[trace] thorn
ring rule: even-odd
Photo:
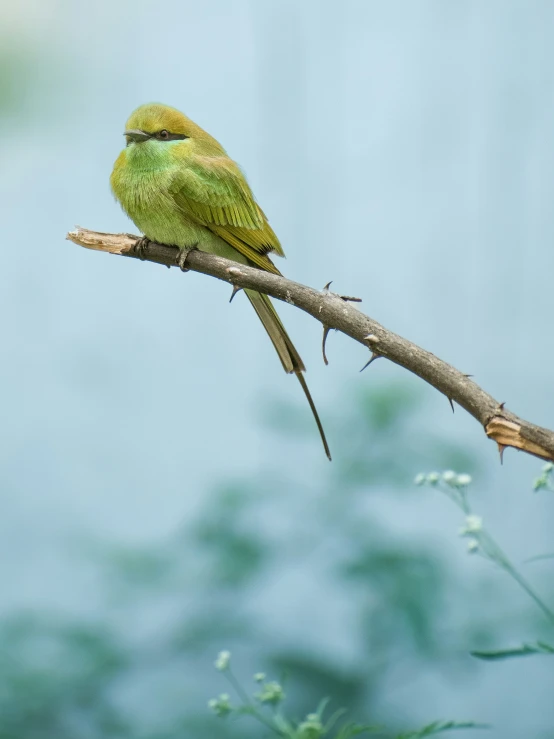
[[[350,296],[340,295],[336,294],[339,298],[346,302],[362,302],[362,299],[360,298]],[[325,286],[324,285],[323,292],[330,292],[330,287],[333,281],[329,281]]]
[[[471,378],[475,375],[471,374],[465,374],[463,375],[467,378]]]
[[[503,464],[503,458],[504,452],[507,446],[498,442],[497,441],[498,450],[500,457],[500,462],[502,466]]]
[[[455,409],[452,398],[451,399],[448,395],[447,397],[453,412],[454,414],[455,410]]]
[[[231,297],[230,296],[229,303],[231,303],[232,302],[236,294],[242,290],[244,288],[238,287],[240,286],[233,285],[233,289]]]
[[[382,356],[376,352],[372,352],[370,360],[364,365],[360,371],[361,372],[367,368],[372,362]]]
[[[503,410],[505,406],[505,402],[501,402],[498,406],[497,411],[498,412]]]
[[[331,328],[325,325],[324,324],[323,329],[322,350],[323,358],[325,365],[329,364],[326,354],[325,347],[326,349],[326,341]]]
[[[360,371],[361,372],[367,368],[374,360],[378,358],[382,355],[375,350],[375,349],[370,347],[371,351],[371,357],[369,361],[364,365]],[[363,338],[370,344],[374,345],[379,343],[379,338],[374,334],[369,334]]]

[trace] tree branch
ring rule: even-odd
[[[203,273],[227,282],[235,287],[254,289],[304,310],[323,324],[324,330],[336,329],[362,344],[372,352],[372,358],[384,357],[414,373],[463,408],[482,425],[487,436],[497,442],[501,457],[505,447],[512,447],[546,460],[554,461],[554,432],[523,420],[508,410],[466,375],[427,351],[388,330],[355,308],[345,299],[327,290],[320,291],[253,267],[245,266],[195,249],[187,256],[186,267],[193,271]],[[179,250],[175,247],[150,242],[140,253],[134,249],[139,237],[128,234],[108,234],[77,228],[66,235],[68,239],[83,247],[129,257],[140,258],[170,267],[178,264]]]

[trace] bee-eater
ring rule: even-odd
[[[184,256],[192,247],[276,274],[281,274],[268,256],[271,252],[284,257],[283,250],[265,215],[256,202],[245,177],[238,166],[214,138],[178,110],[161,104],[145,104],[136,109],[127,121],[125,134],[127,145],[116,160],[110,181],[113,193],[125,211],[149,241],[180,247]],[[245,289],[246,294],[273,343],[285,371],[296,375],[306,396],[318,427],[326,454],[331,459],[330,453],[321,422],[303,375],[306,367],[288,335],[270,299],[265,294]]]

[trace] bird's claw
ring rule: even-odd
[[[177,266],[184,272],[190,271],[186,266],[186,263],[189,253],[197,248],[197,244],[189,247],[179,247],[177,256],[176,261]]]
[[[133,248],[134,252],[141,261],[145,261],[146,257],[145,255],[147,251],[150,241],[145,235],[136,242]]]

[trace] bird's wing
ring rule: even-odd
[[[249,186],[238,165],[228,157],[222,156],[218,157],[196,156],[183,167],[179,169],[172,186],[172,193],[178,207],[190,218],[211,230],[241,253],[257,266],[270,272],[279,273],[267,255],[271,252],[284,256],[282,248],[265,215],[256,202]]]

